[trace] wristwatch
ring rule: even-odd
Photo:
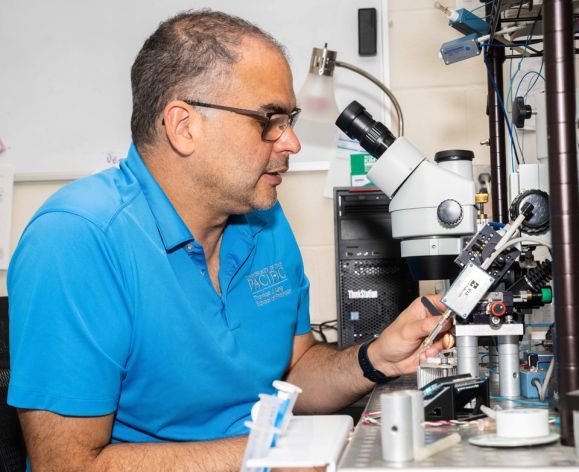
[[[362,344],[358,352],[358,358],[359,364],[363,372],[364,377],[375,383],[382,384],[387,383],[394,380],[398,378],[398,376],[394,377],[390,377],[386,375],[380,371],[374,368],[368,357],[367,351],[370,344],[376,340],[375,338],[369,341]]]

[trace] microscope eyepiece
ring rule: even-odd
[[[343,111],[336,120],[336,124],[348,137],[358,140],[361,146],[374,157],[380,157],[396,139],[392,134],[388,128],[381,123],[373,119],[363,106],[356,101],[352,101]]]

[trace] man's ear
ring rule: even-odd
[[[167,104],[163,112],[163,121],[166,135],[170,144],[177,153],[183,156],[188,156],[194,153],[195,147],[195,142],[191,130],[195,120],[199,119],[199,114],[183,101],[175,100]]]

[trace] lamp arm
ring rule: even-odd
[[[398,119],[399,136],[403,136],[404,132],[404,128],[403,117],[402,113],[401,108],[397,100],[393,94],[382,82],[372,75],[365,71],[351,64],[345,62],[334,60],[335,66],[344,68],[352,71],[364,77],[372,82],[386,94],[392,103],[396,111]]]

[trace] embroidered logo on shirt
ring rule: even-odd
[[[252,295],[257,306],[262,306],[281,298],[290,295],[292,291],[284,268],[282,263],[278,262],[252,273],[246,277]]]

